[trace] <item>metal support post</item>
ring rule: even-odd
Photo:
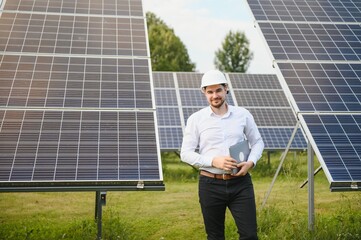
[[[322,170],[322,166],[319,166],[314,172],[314,176],[316,176],[316,174]],[[300,186],[300,188],[302,188],[308,183],[308,179],[306,179]]]
[[[290,139],[285,150],[281,156],[281,159],[277,170],[275,174],[269,189],[263,202],[261,206],[261,210],[262,210],[266,203],[274,185],[276,179],[280,171],[284,161],[286,157],[291,145],[295,135],[296,135],[299,126],[299,122],[298,121],[294,129]]]
[[[97,236],[97,240],[101,240],[102,238],[102,205],[103,207],[106,203],[106,192],[96,191],[95,211],[95,219],[97,223],[97,231],[98,229]]]
[[[314,231],[314,217],[315,219],[314,212],[314,152],[310,143],[309,141],[308,143],[308,230],[310,231]]]

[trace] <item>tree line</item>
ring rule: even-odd
[[[152,68],[153,71],[180,71],[191,72],[196,70],[196,64],[191,61],[187,48],[178,36],[176,36],[173,29],[167,26],[167,24],[153,13],[148,11],[146,15],[148,35],[150,49]],[[249,41],[243,32],[230,30],[221,44],[221,47],[215,52],[214,63],[215,68],[225,72],[246,72],[253,55],[249,48]]]

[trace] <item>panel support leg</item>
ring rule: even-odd
[[[308,141],[308,230],[310,231],[314,231],[314,217],[315,219],[314,210],[314,152],[310,143]]]
[[[95,219],[97,223],[97,240],[101,240],[102,238],[102,206],[106,204],[106,192],[96,191],[95,208]]]
[[[264,200],[261,206],[261,210],[263,209],[266,203],[274,185],[276,179],[280,171],[284,161],[291,146],[293,140],[297,132],[299,125],[299,121],[298,121],[294,129],[290,139],[285,150],[281,156],[280,162],[275,175],[274,176],[268,191]]]

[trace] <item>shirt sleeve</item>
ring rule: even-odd
[[[251,147],[251,151],[248,158],[248,161],[252,161],[256,166],[257,161],[261,158],[264,147],[264,143],[257,126],[251,113],[250,112],[247,118],[245,130],[245,134],[249,142]]]
[[[198,147],[199,141],[199,131],[198,131],[196,118],[192,115],[188,120],[185,128],[183,140],[181,150],[181,159],[182,161],[187,163],[198,168],[201,167],[212,167],[212,160],[214,160],[210,157],[206,157],[196,152],[196,148]]]

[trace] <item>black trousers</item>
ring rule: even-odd
[[[220,180],[200,175],[199,182],[199,198],[208,240],[224,240],[225,218],[226,208],[229,208],[237,226],[239,235],[239,239],[257,239],[257,231],[256,210],[254,192],[251,176],[247,173],[245,176],[228,180]]]

